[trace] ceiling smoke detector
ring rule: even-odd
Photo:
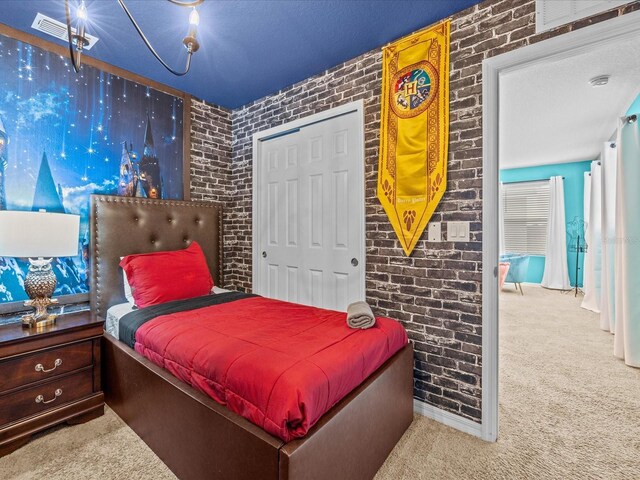
[[[32,28],[66,42],[68,41],[67,30],[66,24],[44,15],[38,12],[32,24]],[[83,45],[85,50],[90,50],[99,39],[93,35],[85,34],[87,42]],[[72,35],[76,35],[76,29],[72,27]]]
[[[599,75],[589,80],[589,84],[593,87],[598,87],[603,86],[608,84],[610,77],[610,75]]]

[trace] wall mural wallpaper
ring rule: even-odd
[[[56,296],[88,292],[88,245],[89,195],[95,193],[170,199],[183,199],[183,99],[85,65],[77,75],[67,58],[0,35],[0,210],[40,210],[80,214],[81,220],[78,257],[55,259],[53,265],[58,281]],[[23,284],[28,266],[27,259],[0,258],[0,304],[26,300]]]

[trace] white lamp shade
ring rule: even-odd
[[[78,252],[78,243],[80,218],[78,215],[27,211],[0,211],[0,256],[7,257],[61,257],[76,256]]]

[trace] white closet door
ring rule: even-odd
[[[313,122],[257,142],[259,165],[255,165],[254,191],[257,201],[254,243],[257,274],[253,291],[268,297],[326,308],[344,311],[349,303],[364,299],[364,166],[361,117],[357,111]]]

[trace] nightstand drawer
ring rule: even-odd
[[[0,393],[34,382],[49,379],[61,374],[91,365],[93,362],[92,341],[88,340],[61,347],[44,350],[39,352],[0,362]]]
[[[4,425],[59,406],[88,396],[93,393],[93,373],[91,368],[87,368],[75,373],[59,377],[47,382],[43,383],[8,394],[0,395],[0,425]]]

